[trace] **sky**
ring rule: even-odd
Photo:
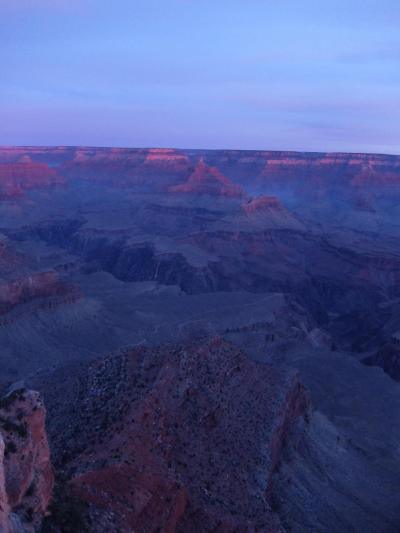
[[[400,2],[395,0],[211,0],[0,0],[0,145],[67,145],[252,149],[400,153]]]

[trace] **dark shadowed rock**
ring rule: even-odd
[[[363,363],[369,366],[379,366],[396,381],[400,381],[400,331],[392,336],[390,340],[379,350],[374,354],[363,359]]]

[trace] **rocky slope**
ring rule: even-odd
[[[38,531],[48,507],[52,495],[53,483],[53,475],[45,425],[46,411],[38,394],[24,389],[16,389],[0,400],[0,505],[1,509],[0,516],[1,531],[6,533],[31,532]]]
[[[63,282],[58,273],[50,271],[51,272],[42,272],[33,274],[24,278],[5,282],[0,284],[0,315],[4,315],[13,309],[25,303],[44,298],[65,296],[74,294],[74,288]]]
[[[307,395],[295,374],[252,362],[235,346],[218,338],[179,347],[168,347],[154,350],[138,349],[105,358],[87,367],[64,372],[65,380],[57,373],[39,383],[49,405],[50,429],[57,470],[67,480],[70,492],[86,504],[93,531],[161,530],[166,531],[280,531],[279,518],[272,510],[269,502],[273,488],[273,476],[279,465],[283,448],[290,432],[302,417],[307,416],[309,405]],[[60,399],[68,397],[68,406]]]
[[[284,354],[285,363],[298,369],[300,378],[306,386],[315,409],[309,425],[288,440],[288,446],[284,451],[282,467],[275,478],[275,507],[286,530],[295,532],[316,531],[338,533],[360,531],[368,533],[384,532],[397,533],[400,527],[400,495],[392,489],[400,484],[400,468],[398,443],[400,438],[400,390],[398,384],[380,369],[362,365],[357,358],[348,353],[315,349],[297,344]]]

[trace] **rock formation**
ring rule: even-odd
[[[303,222],[286,208],[278,198],[274,196],[260,195],[260,196],[252,198],[242,204],[242,211],[246,218],[247,226],[259,227],[264,229],[271,228],[289,229],[301,231],[305,231],[305,226]]]
[[[13,533],[37,531],[47,510],[52,495],[53,483],[53,475],[45,425],[45,418],[46,412],[38,393],[22,389],[18,389],[5,396],[0,402],[0,516],[1,531]]]
[[[216,168],[209,166],[201,159],[193,172],[189,177],[186,183],[169,187],[169,192],[174,193],[181,193],[199,195],[219,196],[229,198],[240,198],[246,195],[245,191],[238,185],[234,184]]]

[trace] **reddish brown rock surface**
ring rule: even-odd
[[[15,280],[0,282],[0,316],[4,315],[20,305],[30,302],[42,300],[54,297],[62,302],[65,299],[74,299],[80,296],[78,289],[67,283],[62,280],[57,272],[49,271],[51,272],[40,272]],[[44,302],[41,303],[46,306]]]
[[[38,529],[47,510],[52,495],[53,483],[53,475],[45,425],[46,412],[39,395],[35,392],[19,389],[0,400],[0,457],[4,445],[4,456],[0,462],[0,503],[1,507],[0,516],[1,531],[12,532],[17,531],[32,532]]]

